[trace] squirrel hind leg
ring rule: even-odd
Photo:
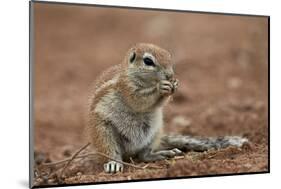
[[[170,149],[177,148],[183,151],[196,151],[200,152],[209,150],[210,149],[218,149],[225,148],[229,146],[233,146],[240,147],[244,144],[248,142],[249,141],[245,138],[238,136],[228,136],[213,138],[212,137],[206,138],[200,138],[188,136],[182,136],[180,135],[176,136],[170,135],[172,136],[165,136],[161,138],[161,140],[160,145],[158,149],[162,150],[163,149]]]

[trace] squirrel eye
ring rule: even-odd
[[[136,56],[135,52],[131,53],[130,59],[130,63],[131,63],[135,60]]]
[[[143,59],[144,63],[148,66],[155,66],[155,65],[152,59],[147,57]]]

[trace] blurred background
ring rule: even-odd
[[[206,136],[241,135],[249,138],[252,143],[251,149],[234,154],[228,151],[215,158],[207,161],[201,160],[195,163],[188,160],[180,160],[171,167],[152,174],[142,173],[135,174],[131,172],[132,178],[181,176],[224,173],[263,171],[268,169],[267,145],[268,135],[267,131],[268,127],[268,21],[267,17],[257,17],[194,13],[186,12],[172,12],[103,7],[34,3],[34,98],[34,129],[35,141],[34,146],[35,152],[48,156],[49,161],[59,160],[67,156],[67,151],[72,152],[84,144],[82,133],[85,124],[84,120],[89,92],[94,81],[100,73],[110,66],[121,63],[127,50],[134,44],[140,42],[153,43],[170,51],[173,55],[176,66],[175,71],[180,83],[179,90],[165,111],[166,132]],[[110,180],[114,178],[103,175],[102,179],[96,176],[90,177],[88,181]],[[127,179],[125,172],[116,178]],[[70,179],[69,183],[78,182]],[[103,173],[93,173],[98,175]]]

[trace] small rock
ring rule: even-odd
[[[244,165],[244,167],[249,168],[253,167],[252,166],[252,164],[248,163]]]
[[[63,148],[63,155],[66,157],[70,157],[71,155],[71,148],[68,146],[67,146]]]
[[[48,184],[55,184],[56,183],[55,179],[48,179]]]
[[[191,125],[191,121],[188,119],[187,119],[183,116],[177,116],[173,118],[172,123],[177,126],[185,127],[189,127]]]
[[[40,184],[43,183],[43,179],[42,178],[38,178],[34,181]]]

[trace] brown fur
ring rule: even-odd
[[[116,140],[114,140],[114,134],[112,130],[98,114],[94,112],[96,106],[99,101],[103,97],[111,91],[115,91],[119,92],[123,96],[126,103],[136,110],[143,104],[148,100],[143,97],[136,95],[129,83],[127,70],[130,52],[134,51],[136,54],[136,62],[141,61],[142,55],[146,52],[151,53],[160,63],[161,61],[161,66],[165,67],[169,66],[171,61],[171,57],[170,53],[154,45],[150,44],[143,44],[141,43],[136,45],[129,50],[122,63],[112,67],[102,73],[100,77],[96,80],[95,85],[95,91],[92,92],[92,96],[90,96],[87,123],[86,134],[88,139],[92,144],[93,147],[98,151],[114,157],[115,151],[115,146]],[[162,130],[160,130],[155,138],[153,146],[157,146],[159,142],[162,135]],[[103,86],[106,82],[111,80],[118,75],[119,75],[118,81],[116,83],[108,84],[107,86]]]

